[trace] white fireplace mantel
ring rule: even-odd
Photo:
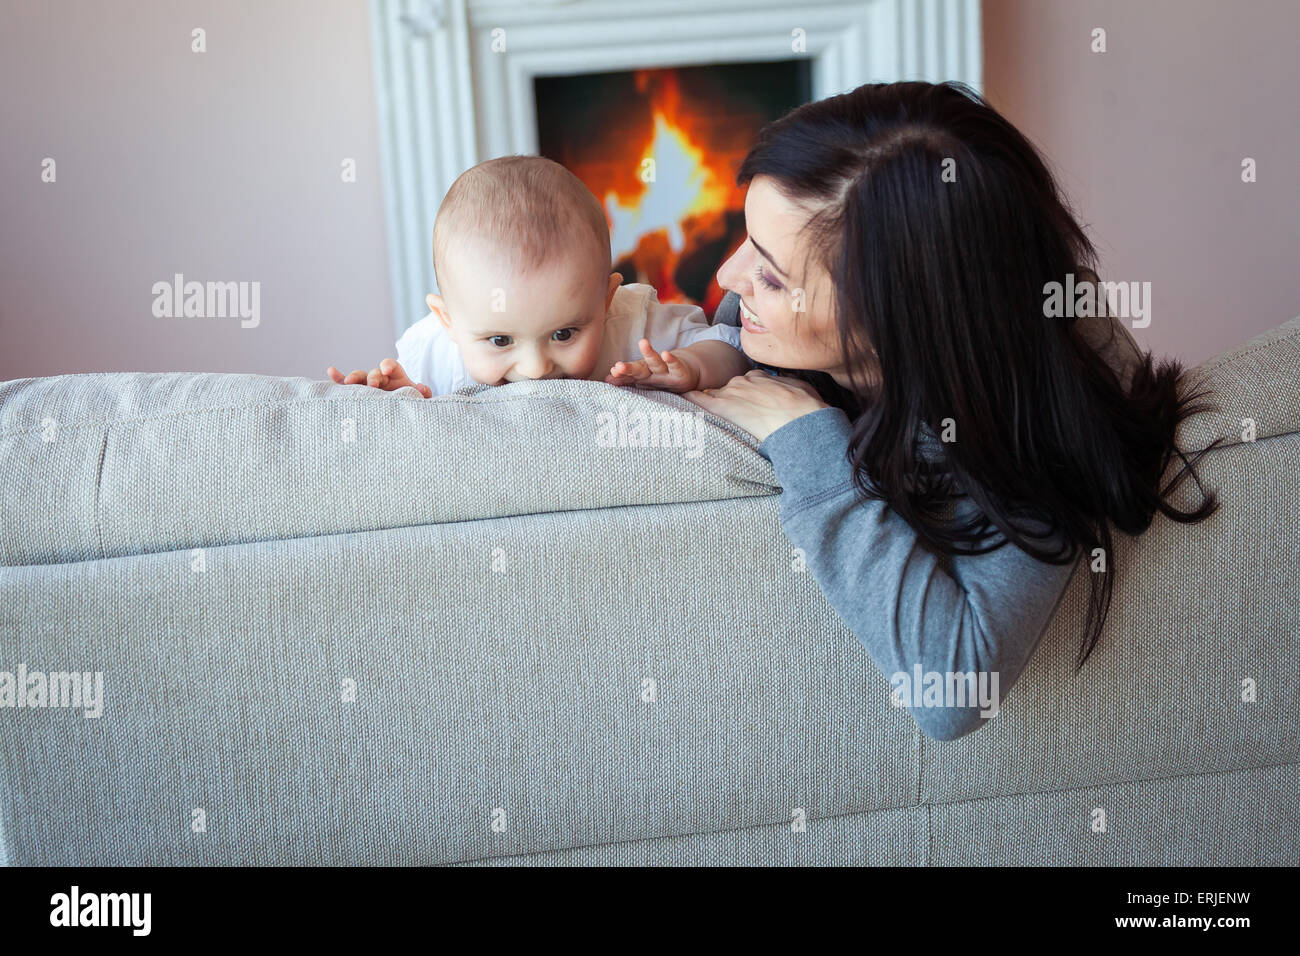
[[[401,331],[424,313],[424,297],[434,286],[431,257],[432,227],[441,198],[459,174],[477,162],[500,155],[537,153],[537,139],[532,82],[534,76],[810,57],[815,100],[869,83],[909,79],[962,81],[979,90],[981,75],[979,0],[829,0],[800,4],[784,0],[371,0],[371,28],[381,139],[381,153],[396,331]]]

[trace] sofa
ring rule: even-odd
[[[736,865],[1297,865],[1300,850],[1300,317],[1196,367],[1219,407],[1183,422],[1177,439],[1188,453],[1223,438],[1198,467],[1223,504],[1210,520],[1187,526],[1159,516],[1140,538],[1117,533],[1114,601],[1097,649],[1076,674],[1089,581],[1081,563],[1030,663],[986,726],[953,742],[926,738],[798,562],[780,529],[774,473],[749,434],[673,395],[570,380],[476,387],[432,400],[298,378],[213,374],[86,374],[0,383],[0,672],[41,674],[48,692],[0,707],[0,860],[10,865]],[[1184,509],[1200,499],[1188,481],[1174,497]],[[66,674],[85,675],[79,702]]]

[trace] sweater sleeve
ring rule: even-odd
[[[852,425],[839,408],[825,408],[793,420],[769,435],[758,450],[772,463],[781,487],[780,514],[784,532],[792,544],[803,551],[807,565],[831,605],[890,682],[894,704],[907,707],[923,733],[936,740],[953,740],[975,730],[993,715],[1034,651],[1060,600],[1077,564],[1054,565],[1036,560],[1011,543],[981,555],[939,555],[923,542],[906,521],[881,500],[862,500],[852,483],[852,466],[847,454]],[[966,675],[966,689],[984,681],[986,709],[978,695],[945,697],[941,692],[957,675]]]

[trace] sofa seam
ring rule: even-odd
[[[1129,778],[1114,780],[1102,780],[1082,785],[1042,790],[1028,790],[943,801],[927,801],[927,807],[945,807],[1011,797],[1028,796],[1040,796],[1084,791],[1097,788],[1125,784],[1138,784],[1222,776],[1233,774],[1290,767],[1300,767],[1300,759],[1274,764],[1261,764],[1224,770],[1183,773],[1160,776]]]
[[[9,851],[8,834],[10,828],[6,824],[6,809],[13,807],[14,803],[12,789],[0,780],[0,868],[8,868],[10,855]]]
[[[1213,371],[1241,357],[1274,347],[1279,343],[1289,342],[1300,338],[1300,332],[1290,332],[1285,335],[1277,337],[1259,345],[1211,360],[1203,364],[1194,367],[1193,371]]]
[[[90,561],[140,558],[185,552],[201,546],[209,550],[281,544],[356,535],[397,532],[425,528],[472,524],[476,522],[496,521],[619,510],[630,508],[655,508],[717,504],[731,502],[761,501],[780,498],[779,490],[749,495],[735,495],[723,498],[687,499],[669,502],[630,502],[625,504],[466,518],[342,531],[317,532],[289,537],[257,538],[252,540],[205,545],[191,544],[158,550],[109,555],[105,552],[97,514],[96,521],[101,553],[100,557],[32,564],[0,564],[0,570],[23,568],[39,568],[44,569],[83,564]],[[95,493],[98,500],[98,479]],[[772,506],[779,510],[779,503]]]
[[[932,858],[934,833],[933,822],[933,808],[928,804],[922,802],[923,787],[924,751],[926,738],[919,726],[913,719],[913,728],[914,746],[913,753],[916,764],[916,790],[915,794],[916,806],[925,806],[925,829],[924,854],[922,865],[928,867]]]
[[[1201,448],[1184,448],[1179,445],[1179,450],[1183,456],[1192,456],[1204,453],[1208,455],[1212,455],[1221,450],[1238,446],[1258,445],[1272,440],[1300,436],[1300,427],[1293,430],[1271,434],[1248,441],[1236,437],[1239,433],[1231,433],[1218,439],[1218,444],[1214,444],[1215,438]],[[1166,467],[1172,467],[1178,457],[1177,453],[1170,453]],[[1228,438],[1232,440],[1223,440]]]
[[[922,805],[923,782],[922,778],[924,762],[923,758],[924,736],[921,732],[918,724],[913,719],[913,735],[914,741],[913,756],[916,763],[916,772],[915,805]]]
[[[497,861],[521,858],[542,854],[562,853],[575,850],[592,849],[661,840],[669,840],[684,837],[704,837],[746,832],[779,827],[784,828],[790,826],[786,820],[776,820],[716,829],[693,830],[679,833],[635,837],[544,849],[528,850],[501,856],[481,856],[447,861],[439,866],[487,861]],[[849,811],[808,818],[808,822],[819,822],[886,812],[897,812],[920,811],[923,807],[908,805]]]
[[[93,506],[93,515],[99,552],[99,561],[107,557],[104,541],[101,510],[104,467],[106,456],[109,433],[112,427],[110,422],[104,429],[99,459],[96,473]]]
[[[930,805],[926,805],[926,831],[925,854],[923,864],[927,868],[931,866],[934,855],[933,849],[934,839],[933,812],[934,808]]]
[[[880,813],[926,809],[925,867],[929,865],[933,835],[933,812],[935,808],[985,802],[996,799],[1080,792],[1104,786],[1109,786],[1218,777],[1233,774],[1300,766],[1300,760],[1277,764],[1264,764],[1221,771],[1199,772],[1166,776],[1098,782],[1081,786],[1039,791],[1022,791],[920,805],[890,806],[846,811],[810,818],[810,822],[830,821],[848,817],[872,815]],[[686,837],[696,837],[745,832],[788,825],[784,819],[712,830],[694,830],[686,832],[632,837],[624,839],[524,851],[500,856],[489,855],[448,861],[436,865],[440,866],[488,861],[502,861],[533,856]]]

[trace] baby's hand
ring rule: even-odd
[[[647,338],[641,338],[639,346],[644,358],[633,362],[618,362],[611,369],[605,381],[614,385],[631,385],[666,390],[680,393],[697,389],[700,378],[699,369],[694,363],[684,360],[668,350],[657,354]]]
[[[355,370],[345,376],[336,368],[332,366],[327,370],[328,377],[337,384],[354,385],[364,385],[390,391],[405,387],[414,387],[424,398],[432,398],[432,391],[429,386],[412,381],[400,364],[395,359],[389,358],[381,361],[379,367],[367,373],[360,370]]]

